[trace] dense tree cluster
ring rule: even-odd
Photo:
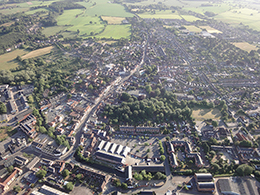
[[[191,110],[188,105],[186,101],[179,102],[174,94],[170,92],[165,92],[162,95],[160,90],[160,97],[156,98],[145,99],[140,101],[126,93],[123,93],[121,99],[123,100],[122,104],[116,106],[106,105],[104,110],[103,115],[108,117],[113,124],[132,124],[137,125],[146,123],[148,121],[153,121],[157,123],[172,121],[191,120]]]

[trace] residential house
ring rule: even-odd
[[[10,185],[15,179],[17,177],[22,174],[23,171],[20,169],[16,167],[15,167],[13,171],[10,176],[6,178],[3,182],[0,183],[0,194],[1,194],[8,190]]]

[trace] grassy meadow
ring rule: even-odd
[[[245,51],[250,52],[251,50],[255,50],[259,49],[255,46],[246,42],[237,42],[233,43],[235,46]]]
[[[185,28],[191,32],[193,32],[198,33],[202,31],[201,29],[193,25],[184,25]]]
[[[114,17],[106,16],[102,16],[102,18],[103,20],[108,22],[108,24],[121,24],[124,19],[125,21],[125,18],[123,17]]]
[[[26,50],[20,49],[18,49],[13,51],[0,55],[0,70],[6,70],[18,67],[19,65],[18,61],[14,59],[18,56],[22,56],[28,53],[28,51]]]
[[[217,33],[215,34],[219,33],[223,33],[222,32],[216,29],[209,26],[200,26],[200,29],[205,29],[208,31],[206,32],[213,33]]]
[[[39,49],[32,51],[27,54],[23,56],[22,55],[22,59],[27,59],[37,57],[48,54],[56,48],[54,46],[50,46],[48,47],[47,47]]]
[[[195,118],[196,121],[203,121],[209,119],[215,120],[219,120],[221,118],[221,114],[220,110],[215,108],[213,109],[203,109],[196,107],[195,107],[192,112],[192,117]]]
[[[125,38],[130,38],[131,32],[131,25],[108,25],[102,33],[94,37],[101,38],[110,38],[112,37],[116,39]]]

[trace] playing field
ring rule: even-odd
[[[47,47],[39,49],[32,51],[29,53],[23,56],[22,55],[22,59],[27,59],[41,56],[49,53],[55,49],[55,48],[54,46],[51,46]]]
[[[184,27],[191,32],[195,32],[198,33],[202,31],[201,29],[193,25],[185,25]]]
[[[209,119],[215,120],[219,120],[221,118],[221,114],[219,109],[205,109],[197,108],[195,107],[192,112],[192,117],[196,119],[195,120],[199,121],[203,121]]]
[[[209,26],[200,26],[201,29],[205,29],[208,31],[206,32],[213,33],[222,33],[222,32]]]
[[[232,44],[236,45],[235,46],[239,48],[248,52],[250,52],[252,50],[257,50],[258,48],[257,47],[246,42],[237,42]]]
[[[28,53],[28,51],[20,49],[16,49],[18,50],[15,50],[11,52],[0,55],[0,70],[6,70],[10,69],[15,68],[19,65],[18,61],[14,59],[18,56],[23,56],[23,55]]]
[[[121,24],[124,19],[125,21],[125,18],[121,17],[114,17],[106,16],[102,16],[102,18],[103,20],[108,22],[108,24]]]
[[[110,38],[112,37],[116,39],[125,38],[130,38],[131,32],[131,25],[107,25],[106,29],[100,34],[95,36],[95,37],[102,38]]]

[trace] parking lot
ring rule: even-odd
[[[157,138],[152,137],[152,138],[145,137],[147,138],[146,140],[144,136],[138,137],[139,136],[125,135],[121,135],[117,134],[112,138],[111,142],[125,146],[127,146],[131,148],[130,154],[126,158],[126,164],[131,165],[138,163],[138,164],[147,163],[147,162],[143,160],[143,159],[147,157],[153,160],[150,162],[151,166],[154,162],[155,157],[159,161],[160,156],[158,143]],[[160,140],[159,137],[158,140]]]

